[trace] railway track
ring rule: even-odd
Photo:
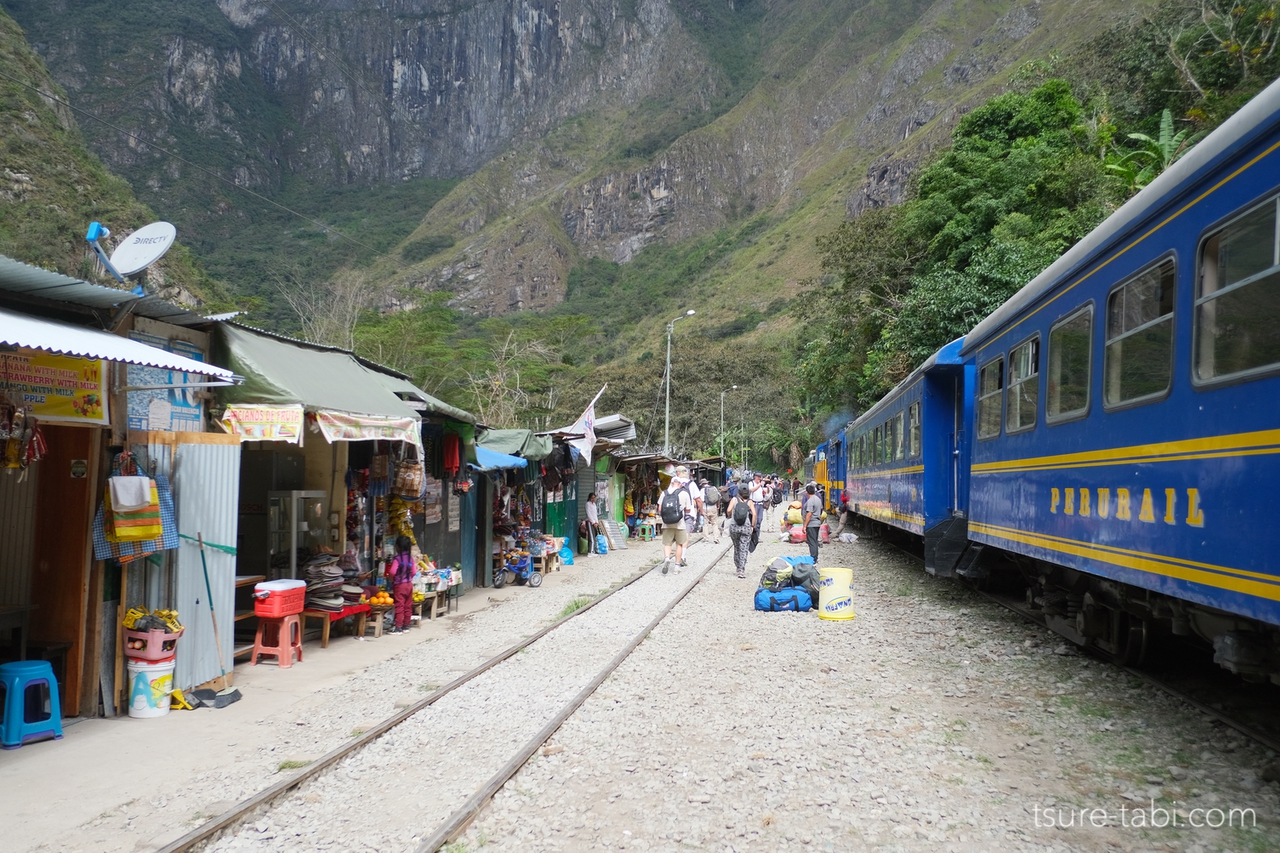
[[[307,786],[322,785],[345,766],[378,749],[418,718],[447,699],[473,690],[486,678],[502,680],[504,665],[510,666],[541,645],[572,642],[560,635],[575,632],[580,638],[625,634],[612,648],[592,648],[597,657],[613,652],[587,679],[578,678],[579,689],[549,715],[544,715],[537,730],[512,752],[481,757],[485,770],[492,770],[463,801],[452,803],[446,817],[431,825],[412,828],[413,843],[407,848],[419,853],[433,853],[458,838],[494,795],[634,651],[657,625],[687,596],[730,549],[726,544],[707,554],[707,565],[681,575],[661,575],[658,564],[641,572],[609,592],[515,644],[303,768],[299,772],[243,800],[231,808],[157,851],[169,853],[216,849],[223,838],[238,833],[251,821],[261,822]],[[623,598],[654,593],[645,584],[668,586],[666,594],[659,590],[651,608],[641,601],[642,614],[631,613],[628,617],[653,615],[642,624],[630,617],[630,633],[625,618],[612,627],[619,614],[607,612]],[[457,721],[459,726],[486,730],[495,720],[484,718]],[[289,840],[271,836],[265,850],[289,849]],[[470,756],[450,756],[441,760],[471,760]]]
[[[1077,649],[1165,692],[1246,737],[1280,754],[1280,721],[1275,716],[1277,690],[1276,686],[1249,684],[1220,668],[1206,657],[1206,651],[1173,637],[1177,642],[1162,655],[1155,655],[1156,662],[1150,667],[1136,667],[1122,664],[1089,649]],[[965,584],[968,589],[1058,637],[1046,624],[1041,615],[1027,608],[1019,601]],[[924,566],[922,557],[890,540],[880,539],[883,543]],[[1228,708],[1244,709],[1242,713],[1231,713]]]

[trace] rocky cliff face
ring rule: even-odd
[[[416,235],[451,235],[455,248],[406,269],[392,255],[377,263],[378,272],[412,288],[452,290],[472,310],[487,314],[552,305],[563,298],[567,272],[586,255],[627,262],[648,243],[689,238],[765,211],[783,228],[803,208],[809,224],[900,199],[918,159],[945,139],[965,105],[992,94],[1013,64],[1068,46],[1108,25],[1127,5],[1094,0],[869,0],[836,6],[821,0],[757,0],[755,88],[715,121],[666,143],[655,154],[626,157],[625,135],[643,133],[646,115],[697,117],[733,88],[714,40],[696,32],[705,0],[487,0],[465,6],[433,0],[173,0],[158,10],[155,0],[0,0],[28,31],[29,38],[75,101],[131,132],[136,140],[101,126],[85,127],[105,160],[147,191],[161,210],[185,206],[193,219],[229,210],[232,190],[183,190],[202,182],[197,163],[240,185],[268,192],[289,175],[342,185],[404,180],[416,176],[468,176],[450,197],[427,213]],[[155,141],[187,162],[136,142]]]
[[[765,76],[752,95],[712,125],[681,137],[653,161],[595,170],[596,174],[568,177],[533,150],[510,176],[515,183],[542,186],[544,193],[535,204],[526,200],[488,213],[520,217],[535,208],[556,215],[563,233],[547,227],[521,232],[524,251],[518,263],[507,249],[510,232],[485,229],[445,264],[429,262],[404,277],[411,287],[454,289],[463,303],[499,313],[514,307],[538,307],[563,298],[566,237],[576,252],[625,263],[649,242],[684,240],[764,210],[789,230],[792,216],[812,194],[835,194],[843,215],[902,200],[919,160],[947,140],[956,121],[971,105],[997,92],[1013,65],[1063,49],[1112,23],[1123,8],[1058,0],[988,3],[914,2],[860,4],[827,32],[794,36],[808,51],[798,68],[776,59],[779,72]],[[447,203],[428,214],[425,231],[470,230]],[[500,285],[537,275],[538,286],[499,295]],[[795,285],[794,275],[767,286]],[[545,254],[528,244],[541,238]],[[455,194],[472,192],[468,181]]]
[[[680,29],[671,7],[663,0],[500,0],[464,5],[434,0],[400,0],[394,3],[315,0],[174,0],[161,10],[154,0],[121,0],[131,14],[153,8],[158,27],[110,30],[66,0],[3,0],[5,6],[28,31],[57,79],[89,105],[118,116],[146,112],[127,123],[146,140],[179,144],[189,132],[241,146],[246,158],[233,177],[238,182],[269,186],[282,168],[318,180],[358,183],[470,174],[512,143],[539,138],[564,119],[587,109],[631,105],[695,82],[713,92],[718,79]],[[136,179],[149,154],[107,129],[90,130],[107,160]],[[182,165],[170,162],[152,171],[182,172]],[[201,25],[184,27],[184,14]],[[126,91],[133,108],[120,103]]]

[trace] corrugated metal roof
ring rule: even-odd
[[[96,330],[22,314],[0,308],[0,343],[39,350],[182,371],[202,375],[229,379],[234,375],[232,371],[197,361],[126,338]]]
[[[105,310],[127,304],[131,313],[176,325],[192,325],[207,322],[203,316],[155,296],[139,297],[129,290],[100,285],[29,265],[0,254],[0,291],[31,297],[64,302],[99,310]]]

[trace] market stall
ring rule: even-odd
[[[406,530],[412,535],[414,514],[421,515],[426,484],[420,414],[385,384],[378,369],[345,350],[313,344],[228,322],[216,329],[215,356],[245,376],[244,384],[219,395],[219,423],[227,433],[238,436],[243,443],[237,575],[244,577],[294,578],[306,581],[305,612],[355,623],[356,609],[377,583],[396,536]],[[252,615],[238,603],[237,611],[245,616],[236,652],[248,652]]]

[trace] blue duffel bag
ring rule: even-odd
[[[769,612],[786,611],[807,611],[814,608],[814,600],[808,591],[801,587],[790,587],[774,591],[761,588],[757,590],[754,601],[756,610]]]

